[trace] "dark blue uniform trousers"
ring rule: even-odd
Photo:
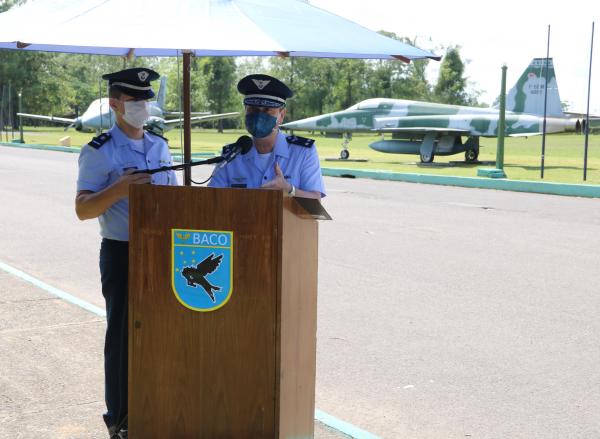
[[[103,415],[105,423],[109,428],[118,424],[123,420],[127,413],[128,395],[128,242],[111,240],[104,238],[101,243],[100,254],[100,265],[102,292],[106,302],[107,324],[104,353],[105,379],[105,397],[107,412]]]

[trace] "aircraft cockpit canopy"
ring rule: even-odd
[[[382,108],[382,104],[384,107],[388,100],[383,98],[371,98],[373,99],[368,99],[360,102],[348,108],[348,110],[371,110],[378,109]]]

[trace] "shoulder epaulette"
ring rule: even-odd
[[[89,143],[90,146],[96,149],[98,149],[104,144],[111,138],[111,134],[109,133],[103,133],[98,136],[93,138]]]
[[[311,147],[312,147],[315,141],[314,139],[310,139],[294,135],[291,135],[286,137],[287,142],[289,143],[298,145],[310,148]]]
[[[154,131],[149,128],[145,128],[145,131],[149,134],[159,137],[166,141],[168,144],[168,139],[160,134]]]

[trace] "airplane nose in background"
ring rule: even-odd
[[[315,129],[317,125],[316,122],[318,118],[316,117],[308,118],[286,123],[280,126],[285,129]]]
[[[82,131],[83,125],[81,118],[77,118],[74,123],[74,127],[76,131]]]

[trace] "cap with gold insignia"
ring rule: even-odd
[[[244,102],[245,105],[275,108],[285,106],[286,99],[293,96],[293,92],[284,83],[273,77],[263,74],[252,74],[241,79],[238,83],[237,88],[240,93],[245,95]]]
[[[115,87],[123,93],[138,99],[149,99],[155,96],[154,91],[152,90],[150,82],[157,79],[161,76],[153,70],[146,68],[131,68],[103,75],[101,79],[108,80],[110,87]]]

